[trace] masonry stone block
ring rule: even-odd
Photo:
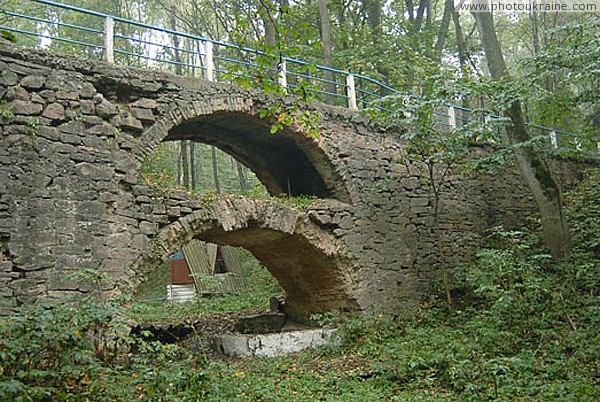
[[[90,82],[86,82],[82,84],[80,89],[79,92],[81,98],[85,98],[88,99],[93,97],[96,93],[96,89],[93,84],[89,83]]]
[[[47,106],[46,107],[42,115],[44,117],[54,120],[64,120],[65,116],[65,111],[64,106],[59,103],[52,103]]]
[[[1,73],[0,74],[0,83],[7,87],[16,85],[19,81],[18,80],[18,75],[14,72],[6,68],[3,68]]]
[[[127,130],[131,130],[135,132],[142,132],[144,128],[142,122],[131,113],[127,113],[119,117],[121,118],[115,123],[123,129]]]
[[[20,82],[20,85],[25,88],[30,89],[39,89],[43,87],[46,81],[45,77],[40,75],[30,75],[32,76],[27,76],[23,78]]]
[[[15,114],[20,115],[37,115],[41,113],[43,109],[43,106],[39,104],[31,102],[27,100],[15,100],[10,103],[10,106]]]

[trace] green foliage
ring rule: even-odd
[[[206,393],[206,377],[203,370],[205,363],[202,356],[191,355],[177,346],[145,342],[129,335],[129,327],[125,307],[116,300],[105,300],[88,297],[82,300],[62,302],[47,302],[27,307],[3,320],[0,326],[0,399],[10,401],[103,401],[108,399],[118,401],[128,401],[132,398],[147,400],[180,401],[196,401]]]
[[[290,207],[301,210],[306,210],[315,204],[319,199],[315,196],[299,196],[293,197],[291,196],[281,195],[276,199],[280,202]]]
[[[90,297],[86,301],[39,304],[2,320],[0,327],[0,398],[7,400],[101,401],[105,400],[242,401],[364,401],[386,400],[395,401],[597,401],[600,397],[596,374],[600,369],[600,297],[599,220],[600,172],[595,169],[578,190],[569,196],[569,210],[576,247],[569,261],[555,262],[548,257],[539,238],[527,233],[496,228],[490,231],[474,263],[453,270],[452,291],[456,308],[449,316],[442,291],[435,291],[423,308],[397,318],[380,315],[347,316],[336,311],[315,315],[312,320],[322,325],[337,328],[345,344],[279,358],[211,361],[175,346],[146,343],[128,337],[125,324],[131,319],[155,322],[192,319],[208,313],[265,309],[268,298],[281,292],[273,278],[255,261],[248,268],[252,291],[248,294],[203,298],[187,305],[135,303],[125,311],[124,300],[101,300]],[[102,285],[106,280],[89,270],[81,275],[88,284]]]
[[[178,167],[181,163],[181,143],[177,142],[164,142],[158,145],[152,154],[144,160],[141,170],[141,179],[144,183],[165,188],[181,188],[181,171]],[[221,193],[245,193],[257,197],[269,194],[254,174],[246,166],[241,166],[245,188],[243,192],[240,186],[239,171],[234,158],[221,150],[217,149],[217,172]],[[214,175],[211,157],[211,145],[196,143],[194,149],[195,188],[189,188],[192,192],[202,194],[208,198],[213,197],[215,192]]]
[[[561,40],[552,43],[535,56],[523,60],[522,71],[524,71],[523,81],[527,82],[526,86],[528,98],[534,117],[543,124],[560,128],[569,129],[577,134],[576,138],[565,138],[560,144],[564,146],[570,146],[573,151],[578,149],[596,150],[598,139],[598,126],[600,122],[600,82],[597,71],[600,67],[600,21],[596,18],[570,21],[553,29],[550,34]]]
[[[600,255],[600,206],[598,202],[600,195],[600,169],[592,169],[587,174],[587,178],[577,190],[568,195],[568,201],[572,206],[567,210],[573,234],[573,244],[577,245],[574,249],[572,258],[574,279],[578,290],[596,296],[600,295],[600,264],[598,260]]]
[[[486,120],[485,115],[494,112],[488,109],[476,109],[471,112],[469,122],[460,122],[460,109],[454,109],[458,116],[457,127],[448,127],[448,119],[445,115],[448,107],[447,102],[456,99],[477,97],[491,90],[488,86],[468,78],[454,78],[445,74],[432,77],[432,92],[421,97],[399,95],[383,98],[375,107],[366,111],[371,118],[378,123],[395,129],[401,132],[401,139],[406,141],[405,153],[409,160],[423,162],[428,165],[438,165],[443,169],[455,165],[469,154],[473,145],[499,140],[496,130],[506,122],[502,119]]]
[[[298,29],[299,27],[287,23],[289,7],[277,7],[269,2],[263,2],[259,8],[259,14],[264,21],[269,21],[273,26],[275,36],[273,44],[271,38],[264,37],[257,41],[249,44],[247,20],[237,17],[231,36],[235,43],[241,46],[253,47],[258,50],[255,54],[248,56],[252,59],[246,65],[236,64],[231,66],[228,72],[223,75],[224,79],[230,80],[245,88],[256,88],[269,95],[273,95],[275,99],[260,111],[260,117],[271,122],[270,133],[275,134],[289,127],[300,127],[309,137],[318,138],[319,134],[319,121],[322,115],[317,111],[310,108],[310,103],[317,99],[317,91],[325,89],[319,87],[320,83],[296,77],[293,83],[285,88],[279,84],[279,75],[284,63],[283,56],[297,54],[306,50],[306,46],[300,44],[310,42],[312,33],[310,29]],[[314,74],[316,70],[316,63],[309,63],[303,67],[303,74]]]
[[[11,123],[14,119],[15,116],[13,108],[10,106],[6,100],[0,100],[0,124],[7,124]]]
[[[0,38],[1,38],[13,43],[17,42],[17,39],[15,35],[11,32],[3,30],[0,30]]]
[[[144,160],[141,170],[141,175],[146,183],[153,184],[163,187],[175,187],[178,185],[177,168],[180,156],[177,147],[169,143],[161,143],[154,151],[152,155]]]
[[[456,308],[451,317],[446,311],[443,298],[431,300],[429,308],[403,320],[380,316],[346,318],[340,331],[348,346],[339,354],[367,357],[370,388],[375,389],[377,382],[387,384],[387,399],[394,395],[402,401],[407,394],[428,395],[422,400],[512,400],[562,401],[569,400],[594,401],[600,396],[594,374],[598,370],[600,337],[597,332],[599,303],[596,288],[589,288],[590,280],[580,276],[576,267],[583,263],[598,266],[598,258],[591,255],[566,263],[553,263],[540,246],[539,240],[524,233],[495,229],[488,239],[489,248],[480,250],[476,263],[463,268],[454,274],[453,292],[456,297]],[[593,274],[596,285],[599,277],[597,269]],[[587,233],[598,233],[595,229],[587,228]]]

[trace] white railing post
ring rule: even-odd
[[[104,47],[105,51],[104,55],[105,61],[110,63],[114,63],[114,18],[106,16],[104,23]]]
[[[283,88],[287,88],[287,64],[286,60],[282,59],[278,64],[277,66],[278,74],[278,81],[279,85]]]
[[[556,149],[558,149],[558,139],[557,134],[555,130],[552,130],[550,133],[550,139],[552,146]]]
[[[213,43],[208,41],[204,42],[204,47],[203,62],[205,70],[205,79],[209,81],[214,81],[214,70],[213,47]]]
[[[346,77],[347,99],[348,104],[348,108],[352,110],[358,110],[357,105],[356,92],[354,75],[349,73]]]
[[[457,127],[456,112],[454,106],[450,105],[449,107],[448,105],[448,111],[449,123],[450,127],[454,129]]]

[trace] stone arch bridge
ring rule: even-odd
[[[5,312],[40,298],[90,291],[69,279],[69,273],[83,269],[101,270],[136,287],[151,267],[193,238],[248,248],[269,269],[287,291],[289,313],[298,319],[329,309],[373,309],[396,314],[420,300],[437,274],[439,266],[429,228],[430,199],[418,167],[399,163],[403,150],[394,133],[377,132],[351,111],[322,106],[321,137],[310,138],[297,126],[274,135],[269,134],[269,122],[259,118],[259,111],[274,102],[288,102],[228,85],[53,55],[0,44],[0,198],[0,310]],[[197,198],[181,190],[162,190],[140,183],[140,163],[162,142],[181,138],[216,145],[252,169],[271,194],[314,195],[320,199],[302,211],[275,200],[258,200],[235,196]],[[441,210],[442,229],[459,240],[448,243],[446,256],[453,263],[469,260],[480,234],[492,224],[519,222],[523,214],[530,213],[532,203],[516,174],[504,174],[496,177],[470,178],[451,175]]]

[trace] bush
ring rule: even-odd
[[[130,336],[124,307],[117,300],[103,300],[90,297],[77,301],[40,303],[23,309],[4,319],[0,327],[0,401],[50,401],[105,400],[130,401],[134,395],[143,400],[179,401],[194,401],[207,392],[204,357],[194,356],[176,346],[144,341]]]

